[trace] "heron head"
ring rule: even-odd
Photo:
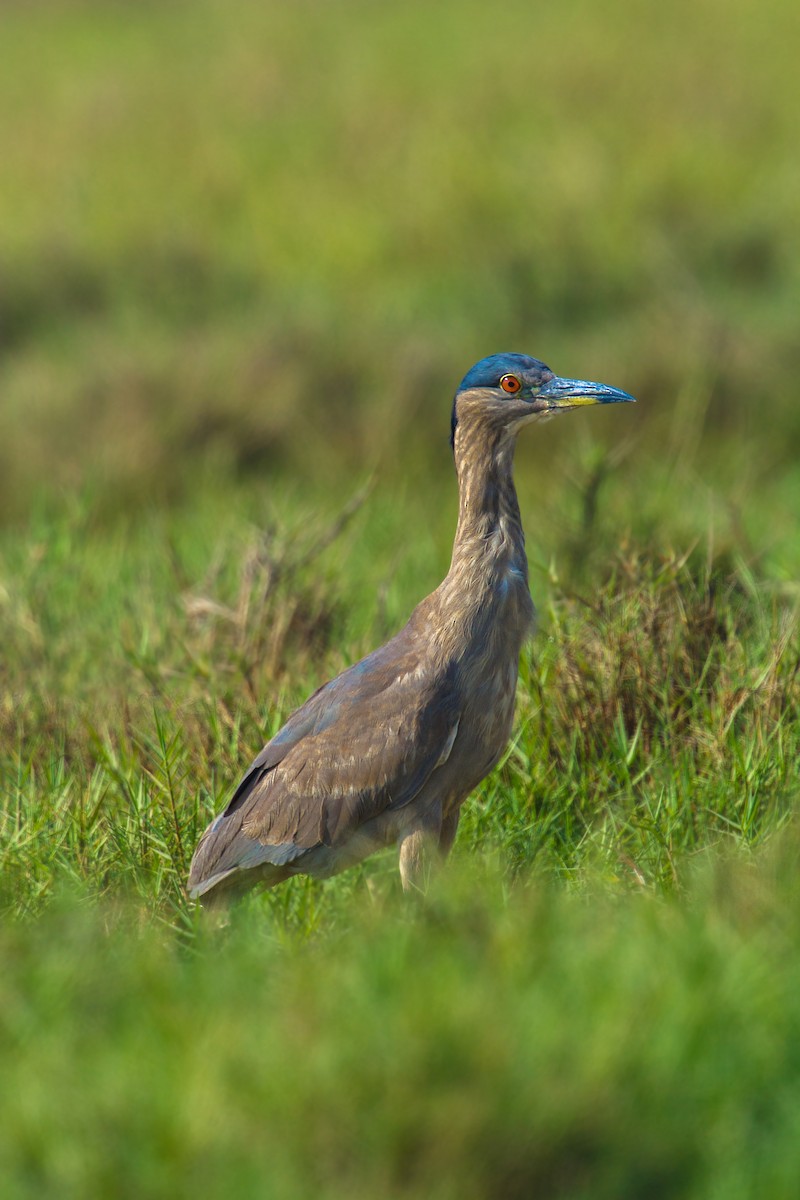
[[[515,434],[521,426],[535,419],[541,420],[573,408],[601,403],[634,402],[634,397],[619,389],[600,383],[556,376],[543,362],[522,354],[503,353],[487,357],[476,363],[464,377],[455,395],[452,414],[451,445],[454,445],[456,428],[460,421],[472,415]]]

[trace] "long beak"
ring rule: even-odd
[[[621,402],[635,402],[635,398],[622,390],[596,382],[566,378],[556,377],[541,388],[535,396],[535,401],[546,400],[550,409],[568,409],[579,406]]]

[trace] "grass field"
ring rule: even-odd
[[[347,1196],[794,1199],[800,1192],[800,918],[799,891],[800,583],[799,235],[795,9],[787,0],[721,3],[508,5],[221,0],[135,4],[43,0],[4,4],[0,19],[0,1188],[1,1196]],[[637,395],[637,408],[579,413],[522,435],[516,470],[540,629],[522,658],[516,735],[505,760],[466,806],[451,864],[423,906],[404,902],[390,853],[323,885],[301,879],[238,907],[226,931],[207,930],[182,891],[195,840],[263,741],[313,688],[391,634],[446,571],[457,503],[447,439],[451,393],[473,360],[501,348],[535,353],[563,374],[605,380]]]

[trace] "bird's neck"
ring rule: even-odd
[[[456,429],[454,450],[459,489],[459,515],[449,575],[484,573],[492,575],[510,570],[520,575],[527,585],[527,564],[519,506],[513,479],[513,458],[516,438],[507,431],[477,422],[461,422]]]
[[[469,658],[472,670],[496,675],[502,663],[507,664],[507,679],[515,678],[521,645],[531,628],[534,610],[528,586],[528,569],[518,503],[513,480],[514,437],[507,432],[463,421],[456,426],[454,451],[459,487],[459,515],[450,568],[440,587],[418,608],[425,621],[426,635],[444,660]]]

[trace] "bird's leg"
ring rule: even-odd
[[[426,814],[422,823],[402,838],[399,845],[399,868],[404,892],[426,892],[432,870],[438,856],[443,828],[440,806],[437,804],[434,810]]]
[[[435,834],[427,830],[418,829],[405,837],[400,844],[399,866],[403,890],[407,892],[419,891],[424,893],[427,888],[437,841]]]
[[[460,815],[460,808],[456,807],[448,816],[443,819],[439,838],[438,849],[441,860],[444,861],[450,853],[456,834]]]

